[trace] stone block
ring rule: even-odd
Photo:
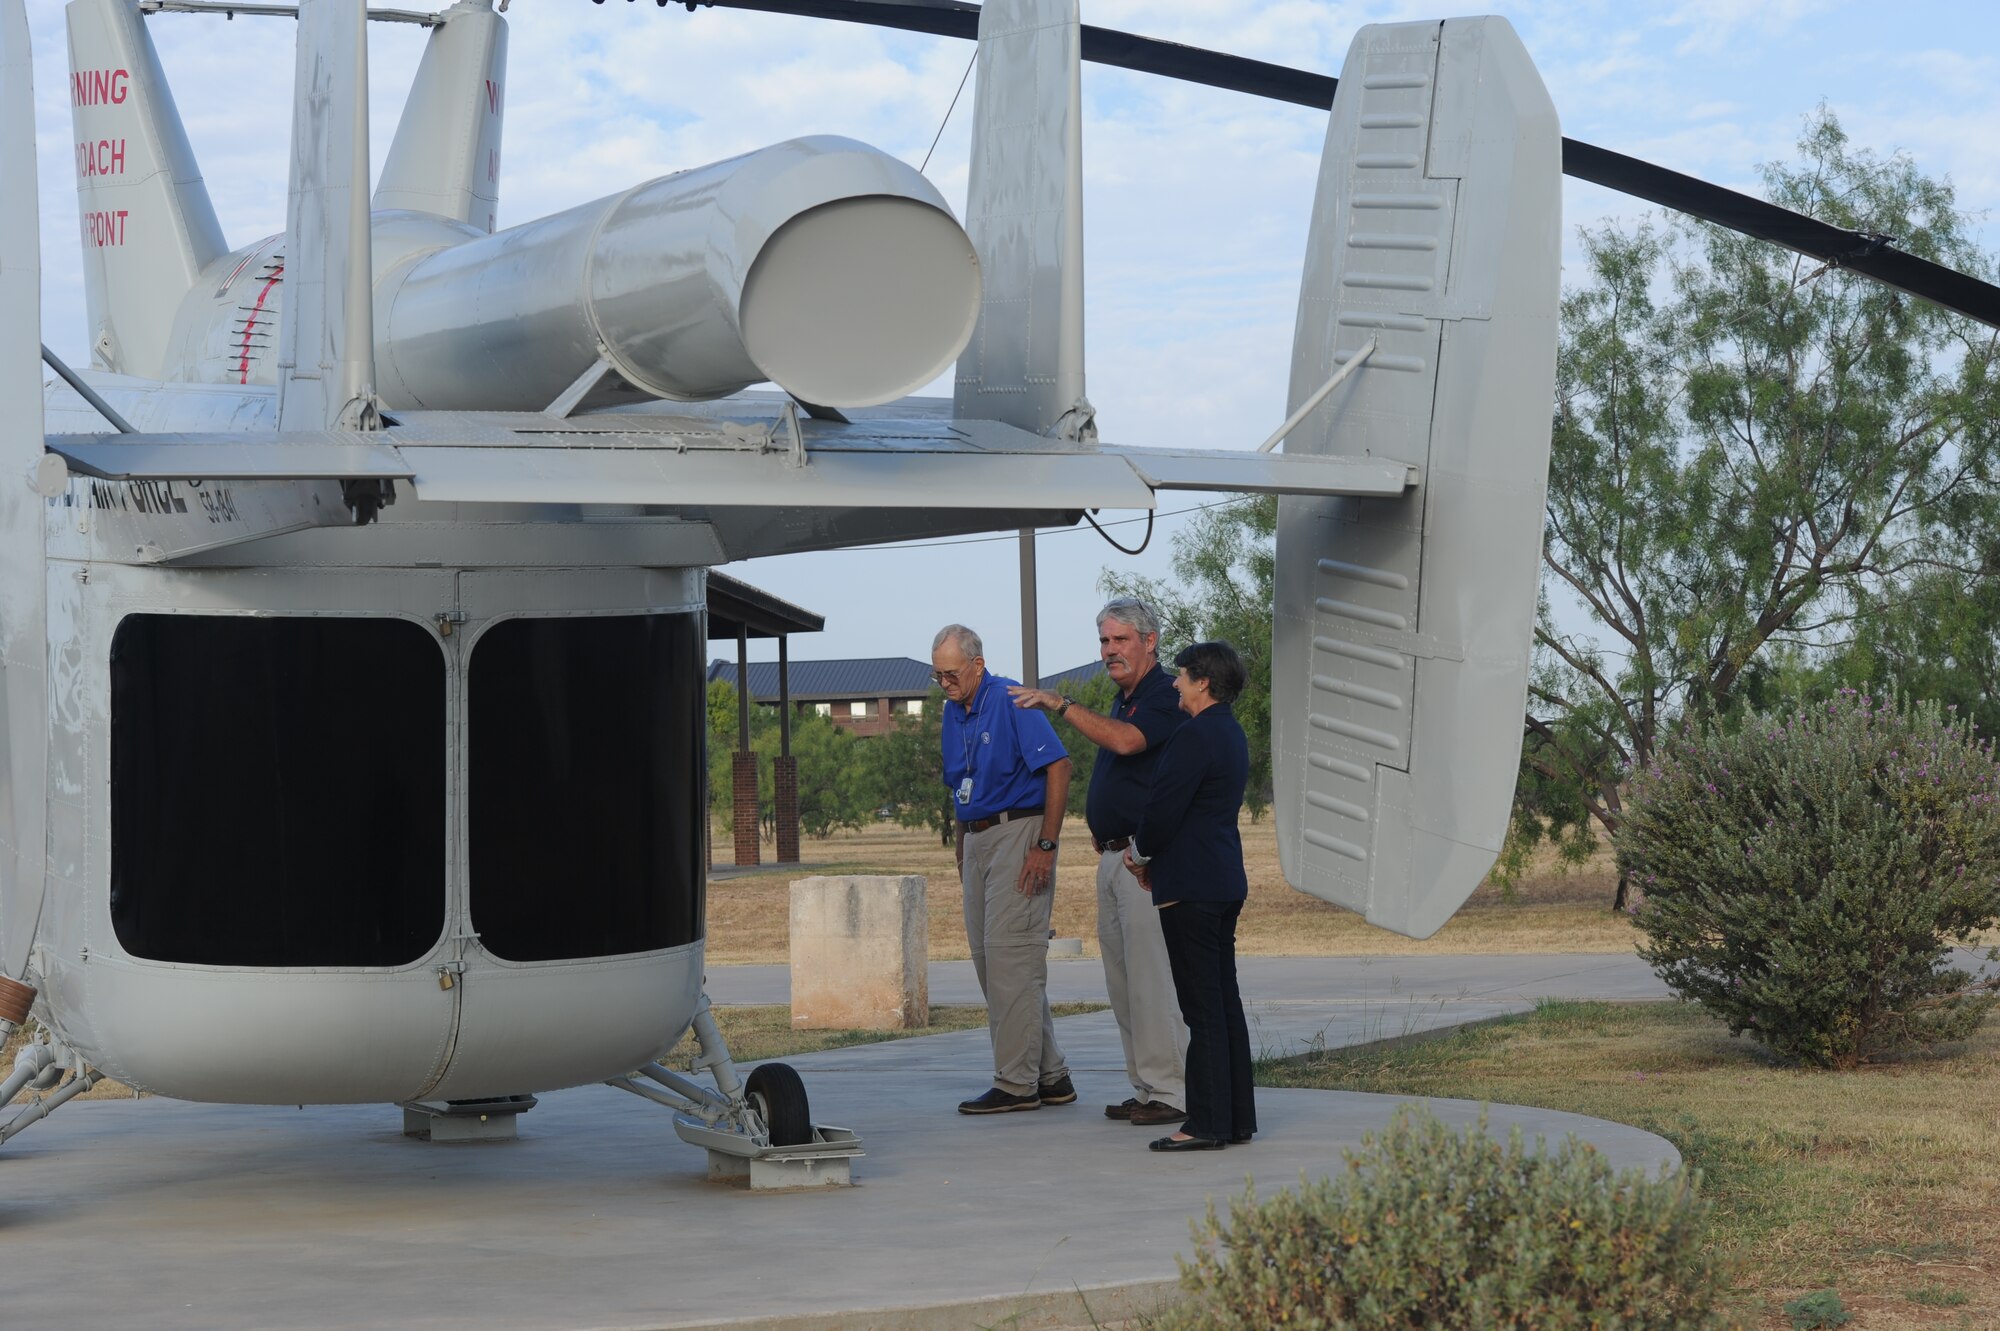
[[[913,1029],[928,1026],[928,918],[925,879],[920,875],[812,876],[792,883],[790,902],[790,957],[793,1028],[798,1029]]]

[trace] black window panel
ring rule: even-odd
[[[431,951],[443,929],[447,885],[446,674],[442,651],[428,629],[405,620],[139,614],[126,617],[115,632],[111,653],[112,919],[120,944],[134,956],[171,962],[264,967],[370,967],[409,964]]]
[[[625,954],[687,944],[700,937],[703,906],[702,794],[705,693],[699,622],[694,614],[522,619],[499,622],[477,641],[469,669],[469,898],[472,923],[486,949],[509,960],[536,961]]]

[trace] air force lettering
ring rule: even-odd
[[[1076,1098],[1055,1033],[1047,998],[1047,942],[1052,911],[1055,863],[1070,780],[1071,761],[1046,717],[1014,708],[1007,693],[1011,681],[987,674],[979,637],[961,624],[941,629],[932,646],[933,677],[947,696],[941,720],[941,773],[954,805],[955,839],[969,949],[988,1009],[995,1068],[992,1089],[958,1107],[967,1114],[1001,1113],[1073,1102]]]

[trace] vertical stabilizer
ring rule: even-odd
[[[1094,439],[1093,413],[1085,397],[1082,218],[1080,36],[1078,0],[988,0],[980,9],[973,139],[965,225],[983,269],[984,298],[973,341],[957,362],[955,416],[999,420],[1033,432],[1069,438]]]
[[[24,974],[40,909],[46,864],[44,787],[47,731],[44,501],[28,483],[44,457],[40,356],[38,203],[30,38],[22,0],[0,0],[0,179],[8,183],[0,191],[0,401],[8,405],[0,415],[0,977],[18,979]]]
[[[205,266],[226,252],[227,246],[136,0],[72,0],[67,11],[70,58],[69,98],[73,119],[83,264],[93,363],[113,371],[162,378],[178,306]]]
[[[1289,397],[1294,410],[1365,351],[1367,359],[1311,412],[1286,443],[1287,452],[1395,459],[1419,468],[1420,485],[1403,499],[1287,498],[1280,503],[1273,630],[1274,799],[1282,868],[1293,885],[1401,933],[1424,938],[1441,926],[1482,880],[1505,835],[1520,753],[1538,582],[1553,408],[1560,276],[1561,137],[1553,105],[1516,33],[1499,17],[1363,27],[1341,73],[1327,135],[1302,284]]]
[[[358,429],[380,423],[375,405],[368,162],[366,0],[303,0],[299,10],[288,202],[288,244],[279,349],[279,424],[283,430]]]
[[[443,22],[432,30],[373,198],[376,209],[413,209],[466,222],[492,233],[496,224],[507,49],[507,26],[488,0],[461,0],[443,13]]]

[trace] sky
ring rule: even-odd
[[[1087,390],[1107,442],[1199,448],[1254,448],[1283,419],[1299,274],[1327,114],[1089,64],[1083,71]],[[1989,252],[2000,248],[2000,5],[1987,0],[1913,0],[1890,9],[1857,0],[1540,0],[1497,9],[1515,25],[1547,84],[1567,135],[1754,194],[1760,164],[1790,158],[1806,118],[1825,103],[1860,147],[1908,154],[1925,173],[1950,180]],[[962,212],[971,123],[970,88],[946,118],[972,54],[971,43],[837,23],[615,0],[512,0],[509,87],[499,225],[518,224],[680,170],[809,132],[851,135],[918,165]],[[792,642],[794,659],[927,655],[937,626],[962,620],[983,634],[991,669],[1017,674],[1021,639],[1017,543],[1008,537],[741,561],[726,571],[827,616],[827,630]],[[294,23],[285,19],[158,14],[147,20],[231,246],[283,230]],[[1082,0],[1085,22],[1334,74],[1359,25],[1440,17],[1435,5],[1387,0]],[[35,43],[45,342],[73,363],[86,363],[62,13],[58,0],[28,0]],[[1040,665],[1048,673],[1093,659],[1102,571],[1170,579],[1172,538],[1188,518],[1168,515],[1217,497],[1168,493],[1148,551],[1130,559],[1083,525],[1038,536]],[[379,167],[423,46],[420,27],[371,24],[372,146]],[[1579,229],[1636,224],[1649,206],[1600,188],[1565,180],[1566,283],[1577,270]],[[1111,530],[1127,546],[1146,530],[1138,521]],[[394,8],[437,8],[436,0],[394,0]],[[775,659],[775,646],[752,644],[753,659]]]

